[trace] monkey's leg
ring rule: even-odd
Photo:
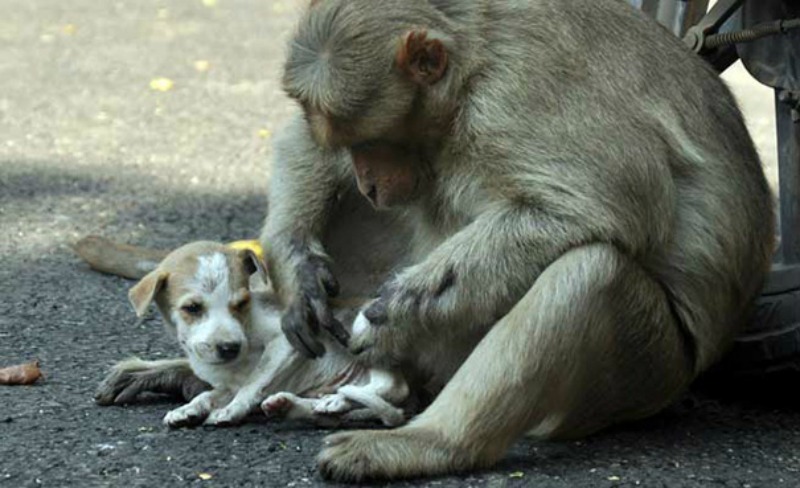
[[[635,263],[609,245],[595,244],[567,252],[545,270],[522,300],[486,335],[431,406],[407,426],[391,431],[365,431],[337,434],[328,438],[319,458],[320,471],[327,478],[351,481],[372,478],[399,478],[439,474],[487,466],[499,461],[511,443],[527,432],[546,438],[563,438],[585,435],[617,422],[643,417],[657,412],[676,398],[691,381],[691,357],[662,288]]]
[[[132,358],[115,364],[100,385],[95,394],[95,401],[101,405],[125,404],[133,402],[138,395],[145,392],[167,394],[182,397],[188,402],[204,391],[209,390],[210,386],[195,376],[186,359],[147,361],[136,358]]]

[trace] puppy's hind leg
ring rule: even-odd
[[[97,404],[105,406],[132,403],[140,393],[151,393],[166,394],[181,397],[188,402],[204,391],[209,390],[210,386],[195,376],[186,359],[180,359],[149,361],[145,361],[138,358],[132,358],[120,362],[113,366],[105,378],[98,387],[95,394],[95,400]]]
[[[261,408],[267,417],[283,417],[287,419],[298,420],[315,420],[317,416],[315,409],[322,399],[307,398],[303,398],[288,392],[280,392],[270,396],[261,404]],[[327,395],[324,399],[331,395]]]
[[[362,406],[368,411],[369,415],[360,414],[359,419],[379,419],[387,426],[394,427],[405,423],[405,416],[402,409],[396,406],[407,399],[409,392],[408,385],[402,377],[389,371],[378,369],[373,369],[369,371],[370,381],[364,385],[344,385],[338,389],[336,395],[332,395],[326,404],[320,403],[316,410],[320,413],[342,413],[355,408],[354,404]]]
[[[616,422],[651,415],[673,401],[687,386],[692,377],[692,360],[663,288],[630,259],[609,245],[597,244],[571,250],[548,267],[518,304],[491,329],[429,408],[403,428],[385,431],[360,431],[331,435],[318,459],[322,476],[337,480],[392,479],[435,475],[488,466],[500,459],[513,441],[530,431],[541,437],[554,438],[582,436]]]

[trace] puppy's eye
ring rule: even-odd
[[[203,307],[200,303],[192,302],[182,307],[182,311],[190,315],[195,316],[200,315],[203,311]]]
[[[251,299],[249,295],[247,295],[241,299],[231,305],[234,310],[241,311],[245,309],[250,303]]]

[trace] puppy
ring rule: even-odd
[[[232,247],[212,242],[195,242],[173,251],[129,291],[129,298],[138,316],[143,316],[154,301],[168,329],[177,339],[195,376],[212,387],[196,396],[187,404],[168,413],[163,422],[170,427],[197,425],[228,425],[240,422],[260,405],[267,416],[281,416],[330,424],[346,419],[377,419],[391,427],[405,422],[404,412],[397,407],[409,397],[408,384],[397,373],[362,367],[336,340],[326,340],[326,354],[318,360],[308,360],[297,353],[283,335],[280,325],[281,311],[267,286],[268,280],[263,261],[253,249]],[[134,374],[136,369],[157,370],[160,362],[128,361],[117,364],[106,383],[118,382],[121,375]],[[357,306],[338,308],[337,317],[342,323],[351,323]],[[164,366],[176,371],[175,360]]]

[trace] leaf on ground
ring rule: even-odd
[[[511,478],[519,479],[524,477],[524,473],[520,471],[515,471],[517,472],[513,472],[508,476]]]
[[[213,475],[209,473],[206,473],[202,472],[204,473],[199,473],[198,476],[201,480],[205,481],[209,480],[213,478]]]
[[[77,30],[77,27],[73,24],[67,24],[63,26],[62,30],[65,35],[69,35],[70,36],[75,34]]]
[[[201,72],[205,72],[209,70],[210,68],[210,62],[206,60],[196,60],[194,63],[194,67],[196,71]]]
[[[156,91],[165,92],[170,90],[174,87],[174,83],[171,79],[162,77],[160,78],[156,78],[151,81],[149,86],[152,90]]]
[[[30,363],[12,366],[0,369],[0,385],[29,385],[34,383],[43,376],[38,361],[35,361]]]

